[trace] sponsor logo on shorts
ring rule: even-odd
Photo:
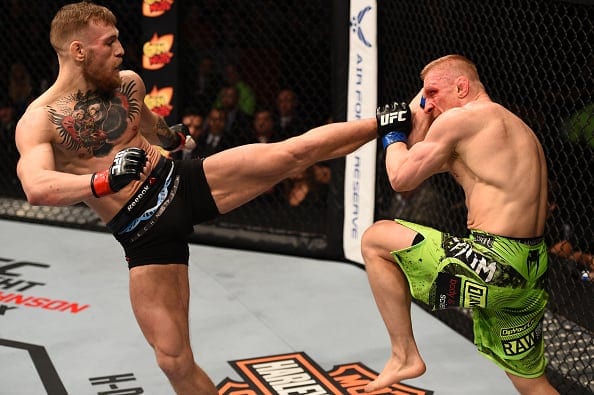
[[[360,363],[354,363],[335,366],[332,370],[327,372],[322,369],[307,355],[303,352],[261,357],[228,362],[244,380],[244,382],[234,381],[228,378],[222,381],[217,387],[219,395],[253,395],[257,394],[270,395],[307,394],[325,395],[352,394],[363,393],[363,388],[371,381],[377,377],[377,373]],[[380,392],[384,394],[417,395],[433,394],[433,392],[399,383]]]
[[[485,308],[487,304],[487,297],[488,291],[487,287],[467,280],[464,284],[463,301],[463,306],[469,308],[473,308],[478,307]]]
[[[486,256],[474,250],[471,245],[466,242],[462,239],[455,237],[445,238],[443,246],[447,257],[455,258],[467,265],[482,279],[486,282],[490,282],[493,278],[498,268],[497,263]]]
[[[462,278],[445,273],[439,273],[436,282],[436,292],[438,305],[435,307],[441,310],[450,307],[460,306],[460,299],[461,279]]]
[[[511,336],[525,331],[532,327],[534,323],[535,322],[531,320],[525,324],[520,326],[509,328],[503,328],[501,329],[500,334],[502,337]]]
[[[542,341],[542,320],[533,330],[521,336],[507,340],[502,341],[503,350],[506,356],[515,356],[523,354],[531,350]],[[504,332],[519,331],[520,327],[515,327],[517,328],[502,329],[502,333]]]
[[[473,237],[475,242],[489,248],[492,248],[494,241],[494,237],[489,235],[479,234],[474,234]]]
[[[136,196],[132,202],[127,206],[127,211],[131,213],[132,210],[140,201],[146,194],[149,190],[151,185],[147,183]]]

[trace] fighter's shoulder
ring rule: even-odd
[[[127,80],[130,79],[141,79],[140,75],[136,72],[132,70],[128,69],[126,69],[120,71],[120,77]]]
[[[131,85],[134,89],[139,91],[143,96],[145,93],[145,86],[141,76],[136,72],[132,70],[121,70],[120,73],[120,77],[122,81],[122,87],[125,89]]]
[[[48,124],[50,123],[49,114],[49,106],[53,103],[51,103],[46,99],[45,95],[41,95],[29,104],[25,111],[21,117],[18,124],[35,124],[38,126],[45,123]]]
[[[42,102],[32,102],[29,106],[19,120],[16,127],[15,134],[17,141],[23,140],[50,141],[55,138],[55,129],[51,121],[51,117],[48,105]]]
[[[483,124],[491,119],[494,119],[500,116],[502,111],[506,111],[504,107],[497,103],[490,101],[475,101],[466,104],[463,106],[450,109],[446,111],[436,120],[449,126],[455,125],[459,128],[464,128],[466,127],[474,129],[479,125],[476,124]]]

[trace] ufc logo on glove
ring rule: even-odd
[[[124,158],[126,153],[125,151],[121,151],[116,154],[112,166],[113,170],[111,171],[114,173],[119,173],[123,172],[124,168],[123,170]]]
[[[394,123],[394,119],[400,122],[406,121],[406,116],[407,110],[401,110],[401,111],[386,113],[388,114],[382,114],[381,117],[380,124],[381,126],[385,126]]]

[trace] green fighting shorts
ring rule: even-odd
[[[390,252],[407,277],[412,297],[427,304],[434,310],[456,307],[472,308],[474,342],[480,353],[492,360],[504,370],[521,377],[532,378],[543,375],[546,364],[542,332],[542,321],[548,297],[543,285],[548,265],[547,247],[542,238],[526,239],[507,238],[476,230],[472,230],[469,238],[456,237],[428,227],[401,220],[396,221],[401,224],[423,235],[425,239],[407,249]]]

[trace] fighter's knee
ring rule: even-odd
[[[368,227],[364,232],[361,238],[361,249],[363,257],[370,256],[378,251],[379,247],[382,251],[386,249],[382,241],[389,229],[393,225],[393,221],[387,220],[381,220]]]
[[[362,236],[362,244],[364,243],[369,245],[377,242],[378,237],[386,231],[388,231],[390,227],[394,225],[394,221],[388,220],[381,220],[376,222],[367,228],[364,232]]]
[[[155,349],[155,353],[158,366],[168,378],[171,381],[181,380],[189,374],[191,374],[194,364],[192,353],[184,351],[174,354],[168,353]]]

